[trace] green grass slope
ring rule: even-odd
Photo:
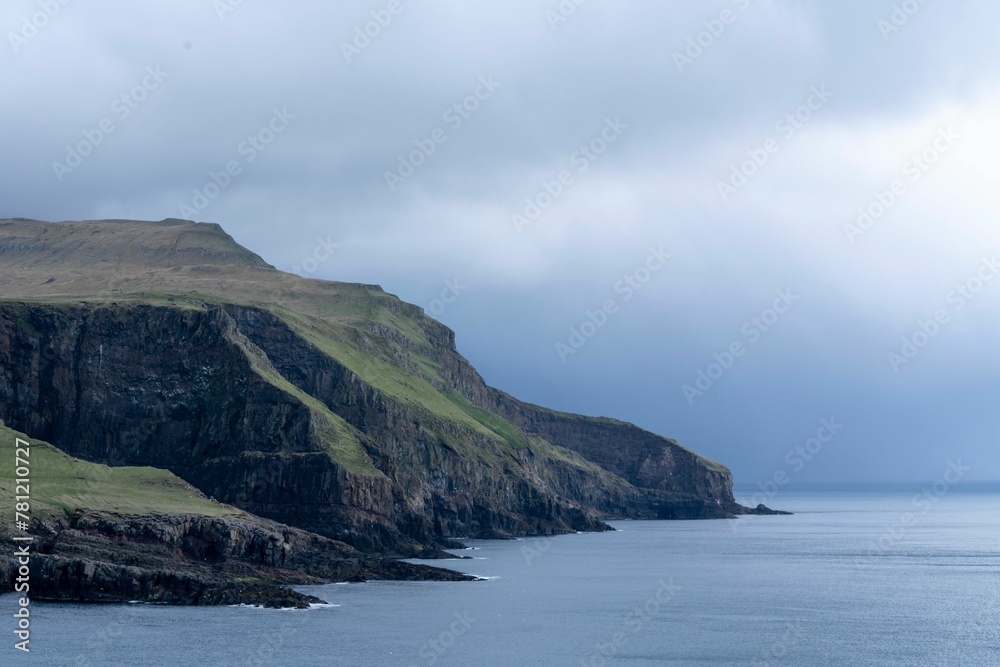
[[[29,442],[30,515],[34,517],[61,516],[79,509],[111,512],[126,515],[169,514],[191,514],[215,517],[244,515],[240,510],[210,500],[194,488],[168,471],[146,467],[110,467],[85,461],[68,456],[48,443],[28,437],[5,426],[0,426],[0,495],[12,503],[15,495],[23,495],[23,489],[16,489],[15,443],[17,438]]]

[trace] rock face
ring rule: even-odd
[[[220,228],[181,221],[68,223],[0,221],[0,279],[6,300],[0,301],[0,420],[85,460],[118,465],[146,465],[168,469],[205,493],[247,511],[368,550],[412,555],[460,536],[489,537],[604,529],[603,518],[711,518],[746,513],[732,498],[730,472],[667,439],[621,422],[558,413],[519,401],[488,386],[455,348],[453,332],[376,287],[306,280],[277,271],[235,243]],[[100,239],[111,236],[120,253],[112,259],[103,251]]]
[[[270,584],[229,582],[206,579],[179,572],[175,569],[163,570],[152,570],[84,559],[69,559],[48,556],[34,559],[31,568],[31,579],[36,582],[32,591],[32,598],[37,601],[96,602],[102,603],[139,601],[153,603],[206,606],[246,604],[274,608],[308,608],[311,604],[324,603],[321,599]],[[0,563],[0,578],[4,577],[4,565]]]

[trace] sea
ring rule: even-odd
[[[117,665],[442,666],[660,666],[667,665],[832,666],[1000,666],[1000,485],[966,483],[955,486],[916,485],[785,488],[766,499],[769,506],[794,512],[794,516],[748,516],[732,520],[612,522],[616,531],[503,541],[468,540],[462,559],[433,562],[483,578],[471,583],[377,582],[300,588],[330,603],[307,610],[271,610],[249,607],[197,608],[139,604],[113,605],[32,604],[30,654],[14,650],[15,595],[0,595],[0,665],[103,666]]]

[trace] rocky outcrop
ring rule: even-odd
[[[761,503],[754,508],[745,508],[744,514],[767,516],[789,516],[794,514],[790,512],[772,509]]]
[[[83,602],[118,602],[133,601],[193,605],[248,604],[272,607],[307,607],[323,600],[294,591],[287,586],[374,580],[412,580],[465,581],[474,579],[456,572],[401,562],[393,559],[362,554],[346,544],[266,520],[249,517],[210,517],[187,515],[130,516],[81,510],[67,517],[35,520],[31,527],[30,592],[32,599]],[[12,591],[19,566],[12,555],[22,544],[0,534],[0,586]]]
[[[308,608],[311,604],[324,603],[321,599],[279,586],[249,582],[233,582],[202,578],[181,572],[176,569],[153,570],[85,559],[69,559],[52,556],[41,556],[33,559],[31,564],[32,600],[39,601],[79,602],[103,603],[140,601],[150,603],[189,605],[231,605],[244,604],[274,608]],[[0,579],[4,576],[4,563],[0,563]]]

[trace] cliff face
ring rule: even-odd
[[[676,442],[621,421],[562,413],[523,402],[499,390],[488,386],[475,370],[455,349],[453,332],[434,321],[428,328],[430,337],[434,342],[432,356],[442,369],[442,388],[465,396],[476,405],[505,420],[525,433],[574,452],[626,481],[640,491],[643,500],[633,504],[622,515],[632,517],[683,518],[711,518],[720,516],[720,511],[744,513],[747,509],[737,506],[732,495],[732,475],[724,466],[700,456]]]
[[[172,220],[157,224],[116,222],[54,224],[25,221],[0,222],[0,358],[0,417],[10,426],[50,442],[79,458],[116,465],[147,465],[170,470],[205,493],[247,511],[366,549],[413,554],[454,537],[539,534],[603,528],[602,517],[693,518],[730,516],[745,511],[732,500],[730,472],[673,442],[625,423],[558,413],[521,402],[489,386],[455,350],[453,332],[375,287],[307,280],[276,271],[215,227]],[[114,262],[104,260],[99,240],[111,236],[120,252]]]

